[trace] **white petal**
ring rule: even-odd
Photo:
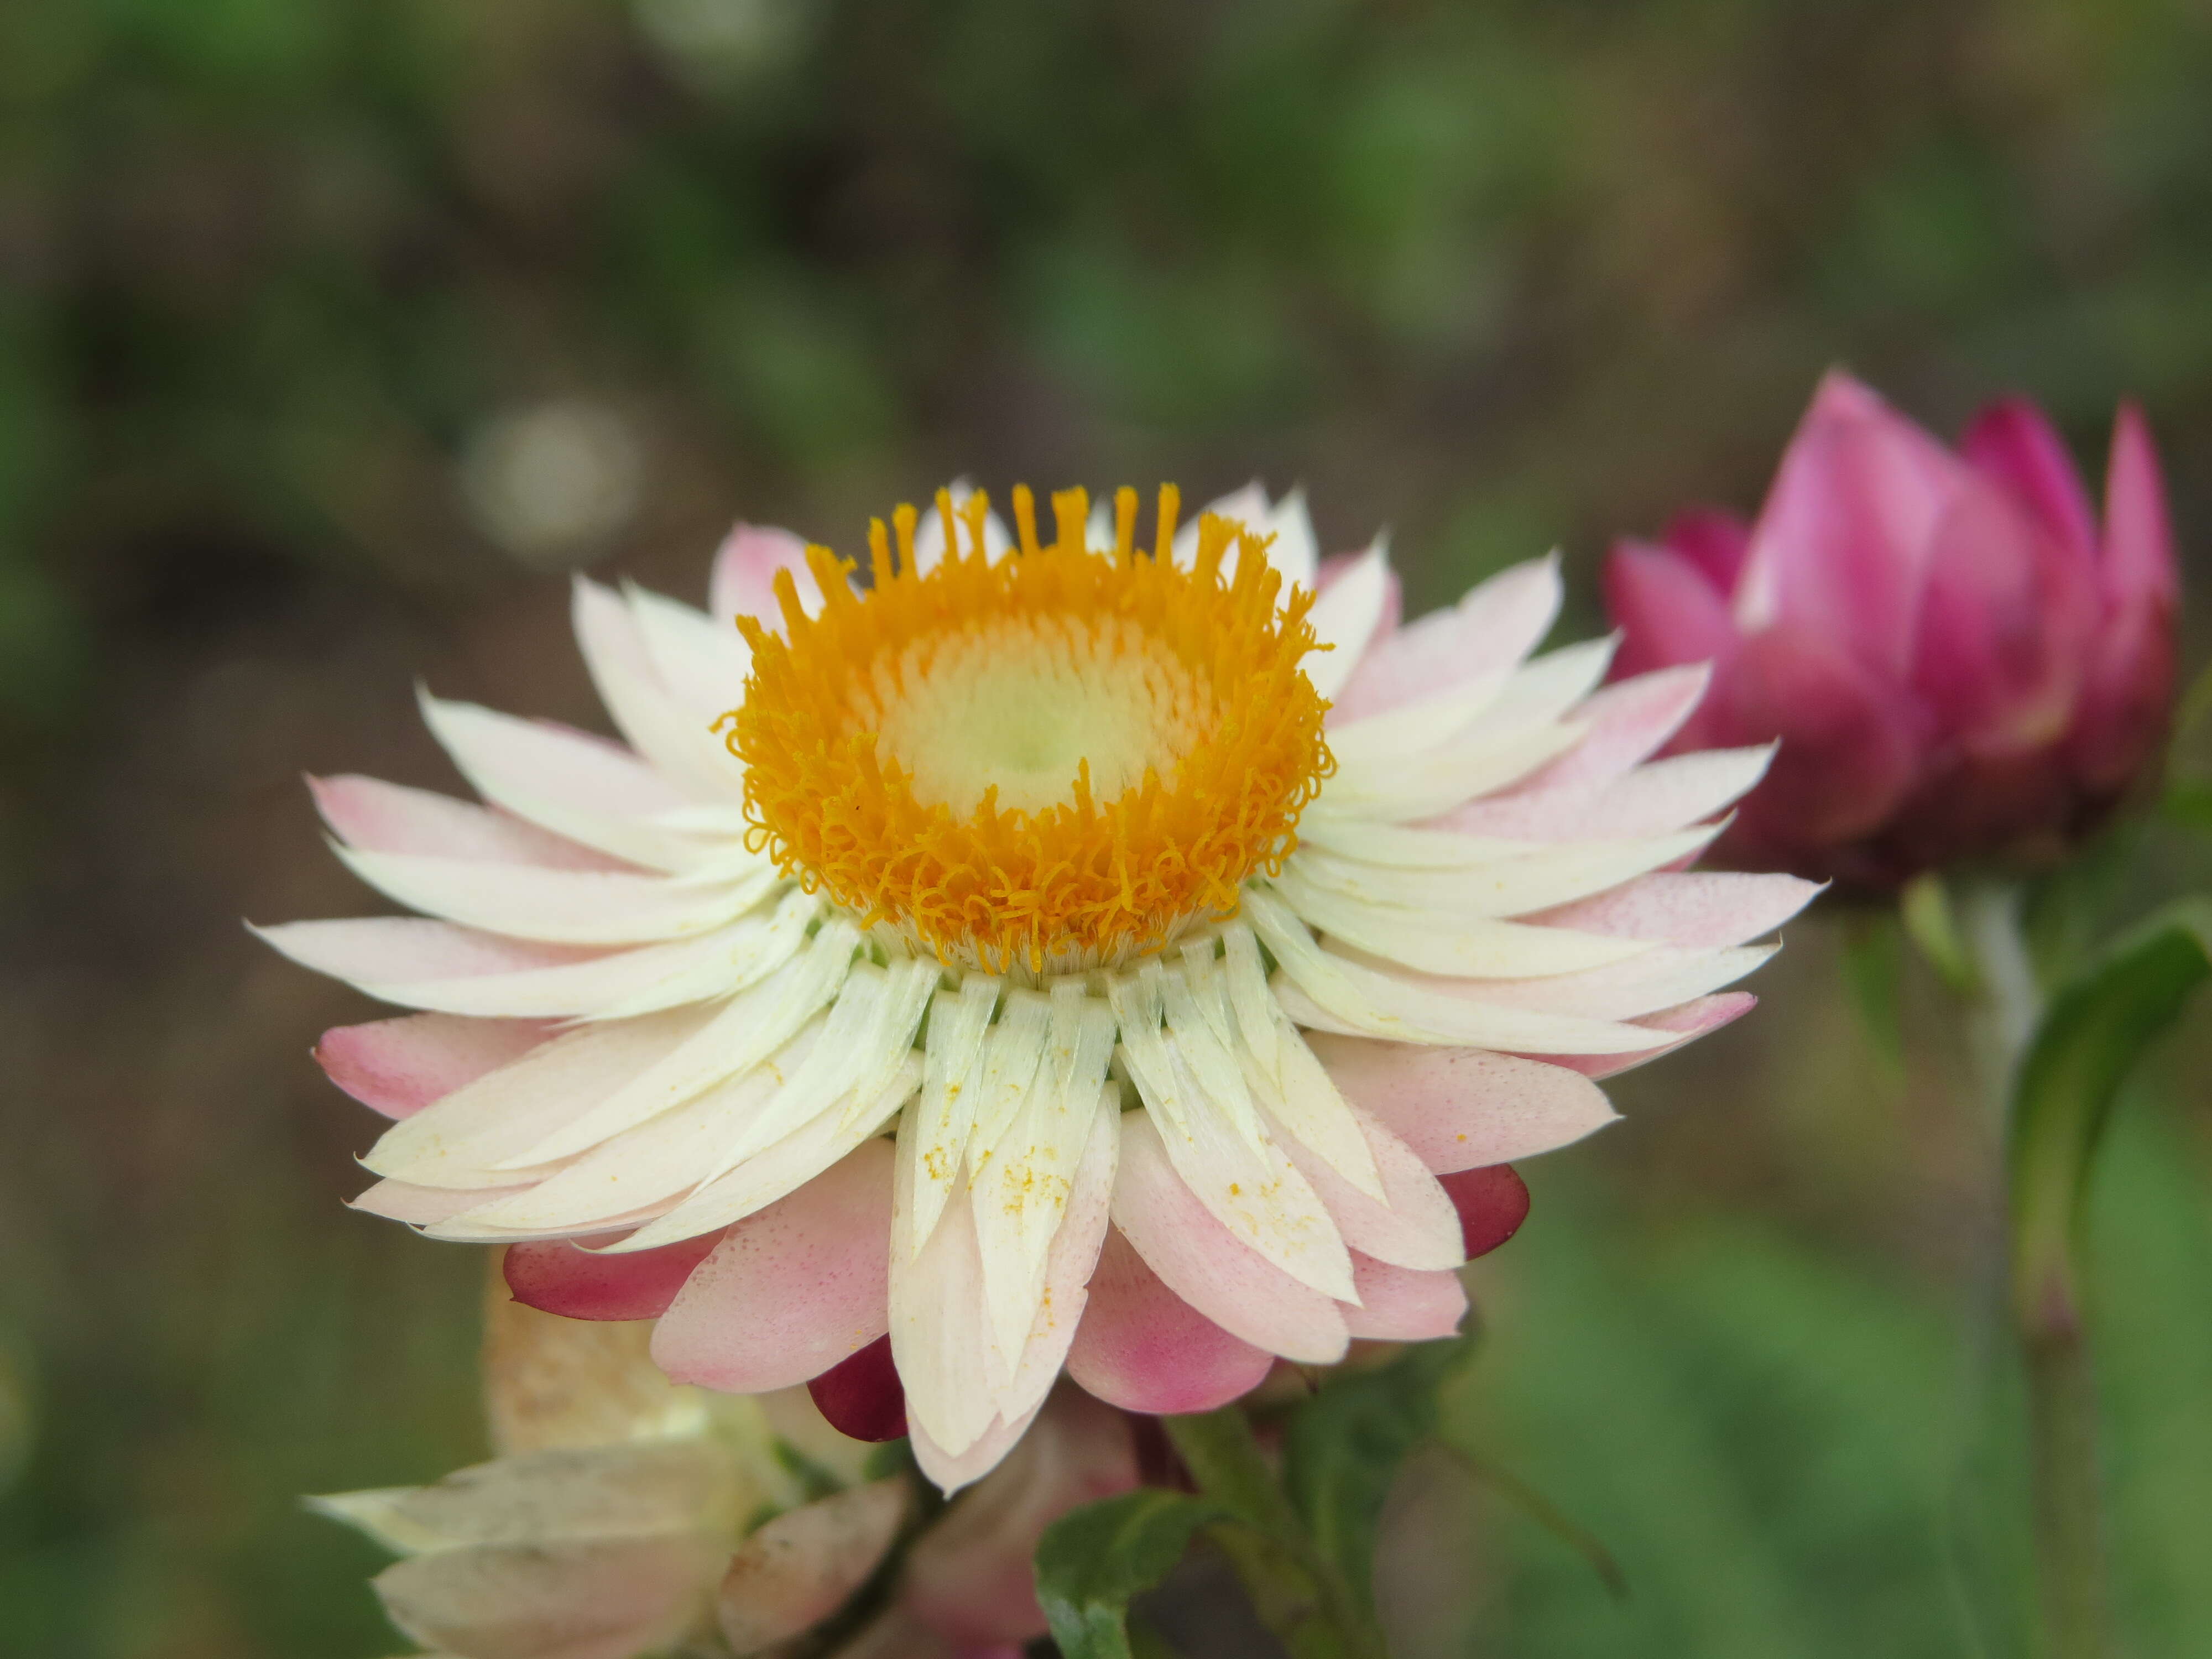
[[[1619,1119],[1603,1093],[1586,1075],[1565,1066],[1474,1048],[1421,1048],[1316,1032],[1310,1040],[1314,1052],[1346,1097],[1377,1118],[1418,1155],[1429,1170],[1440,1173],[1511,1162],[1571,1144]]]
[[[353,847],[374,852],[523,865],[563,870],[623,870],[631,866],[514,817],[443,795],[357,775],[307,780],[319,811],[331,830]]]
[[[911,1059],[903,1063],[867,1110],[857,1115],[827,1111],[700,1190],[610,1249],[614,1252],[650,1249],[720,1229],[775,1201],[844,1158],[883,1127],[912,1095],[920,1079],[920,1062]]]
[[[717,715],[742,703],[751,653],[729,618],[712,619],[690,606],[629,583],[623,590],[636,629],[663,685],[679,705],[710,725]]]
[[[1413,757],[1373,763],[1363,753],[1337,753],[1338,772],[1324,786],[1321,799],[1328,811],[1400,822],[1439,816],[1522,777],[1571,748],[1583,736],[1583,727],[1568,720],[1520,726],[1492,733],[1480,722],[1441,748]]]
[[[945,526],[933,498],[921,516],[916,527],[914,546],[915,570],[925,574],[941,562],[946,546]],[[995,510],[986,514],[984,524],[984,547],[987,562],[994,563],[1012,548],[1012,538]],[[962,514],[975,491],[970,481],[962,478],[949,485],[963,552],[969,550],[966,522]],[[1113,540],[1109,531],[1105,544],[1110,546]]]
[[[1708,825],[1667,835],[1599,841],[1563,842],[1511,857],[1456,868],[1397,866],[1366,863],[1317,849],[1303,849],[1295,856],[1301,905],[1325,889],[1359,902],[1460,917],[1505,919],[1525,915],[1595,894],[1700,853],[1718,832],[1720,826]]]
[[[1648,874],[1601,894],[1542,913],[1536,920],[1547,927],[1570,927],[1622,937],[1662,941],[1678,945],[1710,947],[1738,945],[1771,933],[1795,915],[1823,890],[1820,884],[1788,875],[1717,872],[1670,872]]]
[[[1630,957],[1650,947],[1638,940],[1525,924],[1357,898],[1304,878],[1295,857],[1271,885],[1310,927],[1367,953],[1427,973],[1469,977],[1516,977],[1571,972]]]
[[[1194,1079],[1177,1042],[1164,1042],[1165,1076],[1158,1060],[1144,1063],[1125,1043],[1122,1056],[1177,1174],[1201,1204],[1231,1234],[1285,1274],[1328,1297],[1342,1300],[1352,1295],[1348,1257],[1327,1207],[1273,1138],[1263,1133],[1256,1146]],[[1179,1097],[1173,1111],[1162,1109],[1171,1090]]]
[[[670,693],[660,678],[630,609],[617,593],[578,575],[573,588],[573,621],[593,683],[617,726],[635,749],[690,795],[702,800],[738,797],[743,788],[743,769],[710,725],[713,717],[688,708]]]
[[[963,1166],[981,1085],[984,1050],[1001,983],[991,975],[966,974],[957,994],[939,992],[933,999],[926,1038],[926,1058],[921,1097],[901,1133],[913,1139],[918,1170],[912,1195],[911,1248],[917,1249],[932,1235]]]
[[[799,955],[720,1010],[710,1024],[652,1069],[573,1123],[559,1128],[514,1161],[517,1166],[567,1158],[673,1107],[709,1084],[748,1070],[790,1041],[835,996],[851,970],[859,933],[851,924],[840,919],[827,921]]]
[[[758,902],[781,878],[763,863],[745,878],[714,885],[682,884],[665,878],[618,872],[559,870],[534,866],[361,851],[337,845],[337,856],[365,883],[405,905],[459,923],[514,938],[567,944],[610,945],[659,941],[706,933],[727,924]]]
[[[1332,699],[1349,679],[1382,620],[1389,601],[1390,580],[1384,542],[1380,538],[1318,596],[1310,616],[1320,644],[1332,648],[1310,655],[1303,666],[1317,695]]]
[[[1610,781],[1657,751],[1681,726],[1705,694],[1711,681],[1711,665],[1699,664],[1659,670],[1615,683],[1593,693],[1576,712],[1589,730],[1582,744],[1517,787],[1540,788]]]
[[[1360,1119],[1381,1176],[1385,1196],[1380,1200],[1356,1188],[1321,1158],[1292,1140],[1285,1142],[1290,1155],[1325,1203],[1340,1236],[1351,1249],[1395,1265],[1416,1269],[1454,1269],[1465,1260],[1463,1236],[1456,1207],[1418,1156],[1377,1121],[1363,1114]]]
[[[639,757],[603,738],[550,722],[521,720],[473,704],[437,699],[425,690],[418,697],[426,723],[465,778],[484,799],[556,834],[633,863],[668,870],[684,870],[698,861],[701,850],[696,841],[655,828],[644,819],[685,804],[688,798]]]
[[[548,1130],[580,1117],[681,1044],[707,1022],[708,1010],[688,1009],[583,1028],[562,1035],[392,1125],[362,1161],[374,1173],[425,1186],[494,1188],[514,1183],[517,1176],[493,1169],[544,1137]]]
[[[1667,1041],[1662,1036],[1636,1026],[1492,1007],[1432,992],[1401,976],[1377,972],[1320,948],[1286,906],[1256,887],[1245,890],[1245,913],[1281,966],[1274,988],[1285,1010],[1300,1024],[1405,1041],[1474,1045],[1519,1053],[1592,1054],[1639,1052]]]
[[[1522,980],[1452,980],[1405,975],[1405,981],[1427,991],[1461,998],[1486,1008],[1526,1011],[1594,1020],[1629,1020],[1655,1013],[1711,993],[1749,974],[1768,959],[1778,947],[1768,945],[1698,950],[1660,945],[1630,961],[1577,973]]]

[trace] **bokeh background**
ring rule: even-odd
[[[239,924],[373,908],[325,853],[298,775],[352,770],[452,787],[412,709],[412,685],[598,726],[564,624],[570,567],[700,598],[708,551],[741,514],[853,546],[867,514],[963,472],[987,484],[1304,483],[1328,543],[1353,547],[1386,522],[1417,607],[1558,543],[1587,629],[1603,545],[1694,499],[1749,507],[1819,372],[1845,362],[1944,433],[2000,391],[2039,397],[2095,467],[2116,398],[2140,396],[2162,442],[2191,560],[2212,526],[2212,12],[2199,0],[20,0],[0,19],[0,1652],[57,1659],[358,1659],[398,1650],[363,1586],[374,1552],[297,1510],[298,1492],[420,1480],[482,1455],[472,1388],[479,1261],[343,1210],[374,1127],[307,1060],[315,1034],[371,1010],[257,947]],[[1970,1653],[1947,1540],[1980,1397],[1993,1221],[1990,1127],[1967,1100],[1941,988],[1901,956],[1902,1043],[1853,1011],[1844,946],[1875,923],[1820,913],[1793,927],[1757,1018],[1620,1086],[1630,1123],[1533,1171],[1534,1219],[1480,1274],[1491,1340],[1452,1410],[1457,1457],[1424,1461],[1405,1494],[1415,1547],[1389,1561],[1409,1653],[1715,1658]],[[2184,1034],[2124,1110],[2096,1212],[2123,1609],[2142,1655],[2212,1654],[2212,1041]],[[2148,829],[2115,854],[2121,893],[2198,868],[2179,831]],[[1630,1592],[1617,1599],[1522,1486],[1613,1553]]]

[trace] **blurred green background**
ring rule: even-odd
[[[343,1209],[374,1127],[308,1061],[313,1036],[369,1009],[254,946],[237,924],[368,908],[321,846],[298,773],[355,770],[452,787],[412,711],[412,684],[595,725],[558,572],[585,564],[696,599],[717,535],[739,514],[852,546],[866,514],[963,471],[989,485],[1175,481],[1200,500],[1254,476],[1309,487],[1326,542],[1350,547],[1387,522],[1417,607],[1558,542],[1587,628],[1603,544],[1699,498],[1749,507],[1818,373],[1844,361],[1943,432],[1999,391],[2036,395],[2096,466],[2115,398],[2141,396],[2162,441],[2190,552],[2212,519],[2212,15],[2199,0],[15,0],[0,17],[0,1652],[55,1659],[357,1659],[396,1650],[363,1585],[374,1552],[296,1509],[297,1492],[421,1480],[482,1454],[471,1387],[478,1260]],[[1626,1601],[1499,1488],[1427,1463],[1406,1498],[1425,1547],[1390,1564],[1410,1653],[1723,1658],[1972,1653],[1945,1547],[1985,1319],[1994,1222],[1989,1128],[1967,1105],[1933,977],[1908,969],[1901,1066],[1855,1020],[1838,968],[1842,917],[1796,924],[1757,1018],[1619,1088],[1632,1123],[1534,1170],[1535,1218],[1480,1274],[1493,1342],[1455,1406],[1457,1441],[1539,1491],[1619,1559]],[[2121,1599],[2138,1654],[2212,1654],[2212,1040],[2185,1035],[2131,1101],[2099,1195],[2098,1324],[2106,1344]],[[2202,872],[2163,831],[2130,848],[2137,875]]]

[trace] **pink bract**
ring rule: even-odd
[[[2039,410],[2017,398],[1985,409],[1952,452],[1848,375],[1830,374],[1787,449],[1755,524],[1705,509],[1678,516],[1660,543],[1620,542],[1606,568],[1607,602],[1625,635],[1615,672],[1634,676],[1694,661],[1713,664],[1711,692],[1675,741],[1681,749],[1782,740],[1768,779],[1747,799],[1723,846],[1735,861],[1881,889],[1961,860],[2047,862],[2098,824],[2155,757],[2172,695],[2179,575],[2156,453],[2140,410],[2123,404],[2112,433],[2102,528],[2063,441]]]

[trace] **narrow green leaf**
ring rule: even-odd
[[[2112,1101],[2145,1048],[2178,1018],[2188,996],[2212,971],[2212,902],[2197,898],[2177,902],[2132,931],[2073,980],[2054,1000],[2033,1040],[2016,1085],[2010,1176],[2016,1305],[2026,1329],[2035,1331],[2053,1317],[2071,1317],[2075,1301],[2072,1277],[2076,1218]]]
[[[1036,1594],[1065,1659],[1134,1659],[1127,1623],[1127,1604],[1133,1596],[1158,1584],[1182,1557],[1194,1531],[1226,1516],[1221,1507],[1182,1493],[1146,1487],[1077,1509],[1050,1526],[1041,1539],[1036,1555]]]
[[[1285,1433],[1286,1484],[1318,1551],[1336,1570],[1362,1614],[1372,1615],[1372,1570],[1377,1522],[1390,1487],[1407,1453],[1436,1430],[1438,1394],[1472,1357],[1475,1341],[1471,1333],[1454,1340],[1413,1345],[1386,1367],[1334,1376],[1290,1414]]]

